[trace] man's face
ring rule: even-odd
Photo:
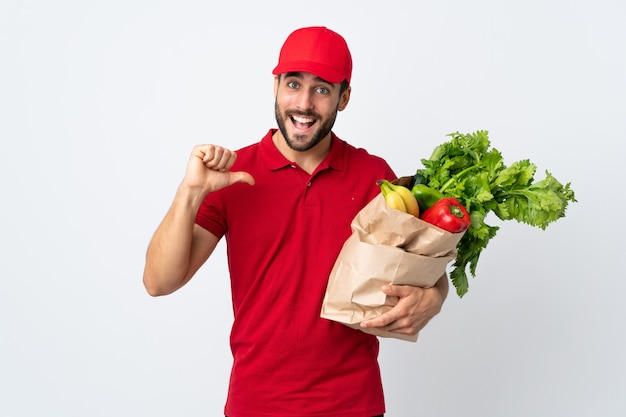
[[[350,89],[346,90],[340,96],[340,84],[330,83],[310,73],[299,72],[283,74],[275,79],[275,114],[279,129],[287,144],[292,149],[298,151],[306,151],[312,148],[329,135],[335,121],[337,113],[345,108],[349,99]]]

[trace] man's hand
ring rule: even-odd
[[[220,146],[210,145],[199,145],[194,147],[188,162],[184,179],[178,188],[173,202],[165,217],[157,229],[148,247],[144,272],[143,281],[148,293],[154,296],[169,294],[186,284],[211,254],[220,239],[194,223],[200,206],[208,193],[224,188],[238,182],[243,182],[254,185],[254,178],[247,172],[229,172],[237,157],[236,153]]]
[[[237,172],[229,172],[235,161],[237,156],[235,152],[220,146],[207,144],[205,145],[198,145],[193,148],[187,167],[185,178],[182,183],[193,189],[201,189],[206,193],[216,191],[238,182],[245,182],[253,186],[255,180],[249,173],[241,171]]]
[[[375,329],[410,336],[416,336],[436,314],[440,312],[444,301],[448,292],[448,285],[447,276],[445,275],[437,282],[436,286],[425,289],[416,287],[401,285],[387,285],[382,287],[382,290],[386,295],[399,298],[398,302],[392,309],[378,317],[361,322],[361,327],[369,329]]]

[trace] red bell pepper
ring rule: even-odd
[[[425,221],[452,233],[459,233],[467,230],[471,222],[470,217],[465,207],[460,204],[456,198],[442,198],[420,215],[420,218]]]

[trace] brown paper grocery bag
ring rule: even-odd
[[[361,321],[377,317],[393,307],[398,299],[384,295],[380,287],[387,284],[409,285],[421,287],[432,287],[445,273],[447,264],[456,257],[456,246],[464,233],[451,233],[425,222],[414,216],[389,207],[381,193],[361,210],[351,223],[352,233],[343,246],[331,272],[322,306],[321,317],[340,322],[357,329]],[[391,337],[414,341],[417,337],[406,337],[373,329],[363,329],[363,331],[385,337]]]

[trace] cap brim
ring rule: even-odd
[[[316,63],[304,61],[299,62],[295,61],[294,62],[284,63],[277,65],[272,72],[275,75],[290,72],[306,72],[311,73],[330,83],[340,83],[346,79],[343,75],[329,67]]]

